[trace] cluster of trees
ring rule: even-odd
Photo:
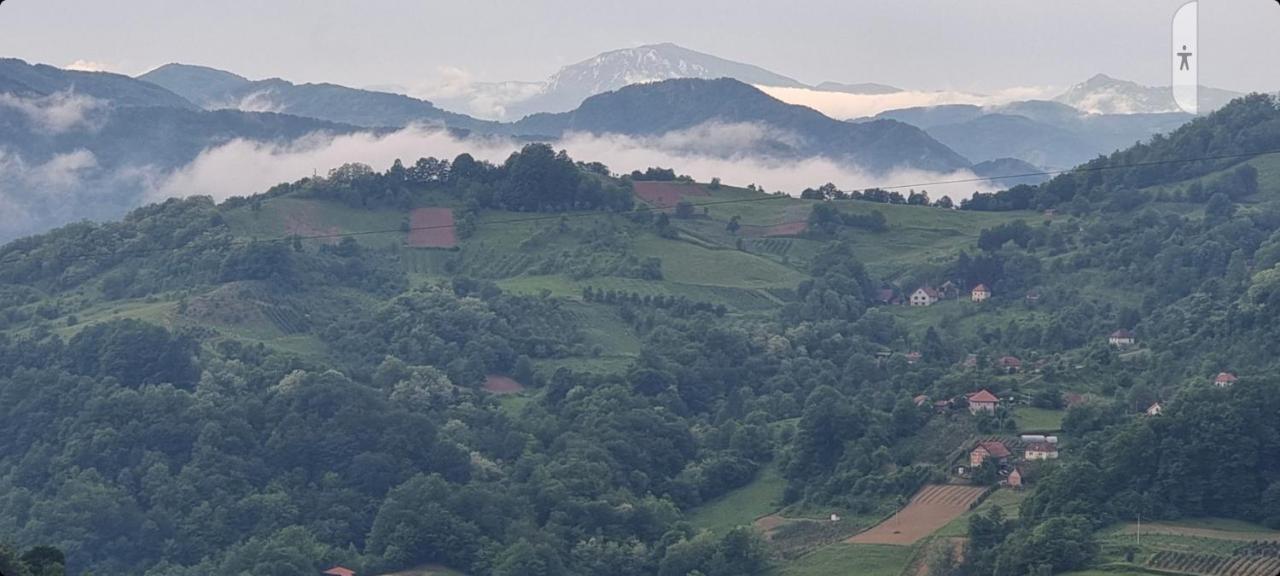
[[[887,190],[880,188],[872,188],[863,190],[845,191],[840,189],[830,182],[816,189],[807,188],[801,192],[800,198],[811,200],[859,200],[887,204],[923,206],[933,206],[950,209],[955,207],[950,197],[944,196],[935,201],[931,201],[928,192],[924,190],[918,192],[912,188],[905,196],[901,192]]]
[[[0,573],[9,576],[66,576],[65,556],[61,550],[48,546],[35,546],[25,551],[21,552],[0,543]]]
[[[674,169],[657,167],[650,167],[644,171],[636,170],[632,172],[629,176],[632,181],[684,182],[692,183],[693,179],[689,176],[685,175],[678,175]],[[718,179],[712,181],[718,185]]]
[[[527,145],[500,165],[478,160],[465,152],[451,161],[432,158],[419,159],[412,167],[405,167],[399,159],[385,172],[379,172],[365,164],[351,163],[332,170],[326,177],[314,177],[276,186],[263,196],[252,199],[237,198],[231,201],[231,207],[289,194],[336,200],[351,206],[410,208],[424,190],[442,190],[460,199],[464,204],[484,208],[520,211],[555,212],[574,210],[629,210],[633,204],[631,190],[623,181],[611,178],[608,168],[598,163],[586,164],[576,162],[564,151],[557,152],[547,144],[536,143]]]
[[[874,232],[882,232],[888,229],[887,221],[883,213],[877,210],[873,210],[865,214],[853,213],[841,211],[836,206],[826,203],[820,203],[813,206],[808,220],[809,230],[825,236],[832,236],[836,234],[839,226],[858,228]]]
[[[724,305],[692,300],[685,296],[644,294],[622,291],[598,289],[587,286],[582,289],[583,300],[590,303],[601,303],[662,308],[670,310],[679,315],[689,315],[699,312],[710,312],[722,318],[728,311]]]

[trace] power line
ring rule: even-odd
[[[1280,154],[1280,149],[1264,151],[1133,163],[1120,165],[1084,166],[1068,169],[1033,172],[1009,175],[933,181],[910,184],[868,187],[863,189],[897,190],[1011,179],[1045,176],[1053,176],[1071,173],[1086,173],[1245,158]],[[261,239],[232,240],[224,245],[231,246],[289,241],[326,240],[382,234],[456,228],[455,224],[447,224],[309,235],[292,235]],[[575,218],[662,212],[665,208],[644,206],[625,212],[593,212],[559,213],[484,222],[483,225],[503,225]],[[174,250],[178,248],[153,248],[144,249],[104,251],[58,256],[63,259],[75,260],[116,255],[121,256],[138,256]],[[788,195],[775,194],[758,197],[731,199],[697,203],[690,202],[695,209],[724,205],[795,198]],[[0,261],[0,265],[17,262],[18,258]]]

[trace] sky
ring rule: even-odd
[[[764,67],[806,82],[881,82],[910,89],[986,91],[1025,86],[1067,87],[1100,72],[1150,85],[1169,84],[1170,20],[1182,0],[652,0],[625,3],[602,0],[219,0],[7,0],[0,8],[0,55],[55,65],[103,69],[134,75],[172,61],[223,68],[251,78],[281,77],[298,82],[328,81],[353,86],[422,86],[449,70],[480,81],[542,80],[562,67],[607,50],[663,41]],[[1201,82],[1236,91],[1276,90],[1275,38],[1280,37],[1280,7],[1275,0],[1201,0]]]

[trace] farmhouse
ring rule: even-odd
[[[1020,468],[1015,467],[1006,478],[1005,483],[1008,487],[1019,489],[1023,486],[1023,474]]]
[[[352,570],[341,566],[336,566],[323,572],[322,575],[327,576],[355,576],[356,573]]]
[[[910,305],[914,307],[925,307],[930,306],[938,302],[940,298],[940,294],[932,288],[928,287],[921,287],[914,292],[910,297]]]
[[[1059,455],[1057,445],[1046,441],[1033,443],[1027,445],[1024,451],[1024,459],[1028,461],[1045,460],[1050,460],[1057,459]]]
[[[1008,460],[1011,454],[1005,445],[999,441],[982,441],[970,453],[970,468],[978,468],[989,458],[993,459],[998,463],[1002,463]]]
[[[984,284],[980,284],[971,291],[971,301],[977,303],[984,302],[990,298],[992,294],[989,288]]]
[[[1114,332],[1109,336],[1109,343],[1114,346],[1119,347],[1128,347],[1136,344],[1136,337],[1132,332],[1126,329],[1122,329]]]
[[[1020,372],[1022,368],[1022,362],[1019,358],[1012,356],[1003,356],[997,362],[997,366],[1000,370],[1010,374]]]
[[[958,288],[953,281],[948,280],[938,288],[940,297],[946,299],[957,298],[960,292],[959,286]]]
[[[1214,381],[1215,386],[1222,388],[1232,387],[1238,380],[1237,376],[1233,373],[1229,372],[1222,372],[1217,375]]]
[[[1156,402],[1146,409],[1145,414],[1148,416],[1159,416],[1163,414],[1163,407],[1160,402]]]
[[[966,396],[971,414],[977,414],[980,412],[995,413],[1000,401],[1000,399],[985,389],[975,393]]]

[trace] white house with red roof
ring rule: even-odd
[[[1136,344],[1136,337],[1134,333],[1126,329],[1121,329],[1112,333],[1109,337],[1109,343],[1114,346],[1119,347],[1128,347]]]
[[[1057,445],[1046,441],[1047,442],[1035,442],[1027,444],[1024,450],[1024,459],[1029,461],[1058,459],[1059,453]]]
[[[987,390],[984,389],[980,391],[966,396],[971,414],[977,414],[980,412],[994,413],[998,407],[1000,402],[999,398]]]
[[[937,290],[926,286],[917,289],[910,297],[909,302],[911,306],[918,307],[925,307],[930,306],[936,303],[940,300],[941,296]]]
[[[971,301],[977,303],[984,302],[992,296],[991,290],[984,284],[980,284],[974,288],[971,293]]]
[[[1221,372],[1215,377],[1214,384],[1220,388],[1225,388],[1233,386],[1238,381],[1238,377],[1234,373],[1228,372]]]

